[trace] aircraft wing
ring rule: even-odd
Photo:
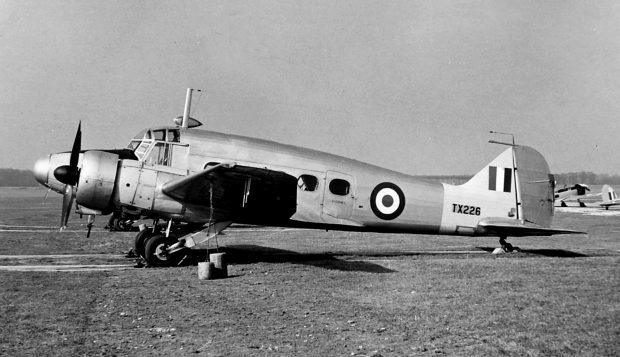
[[[484,235],[493,235],[509,237],[510,236],[516,237],[529,236],[549,236],[559,234],[587,234],[584,232],[569,230],[564,230],[547,228],[534,224],[513,219],[499,218],[486,218],[488,219],[483,219],[478,222],[477,233]]]
[[[568,202],[576,201],[580,201],[584,199],[588,199],[597,197],[601,197],[601,193],[592,193],[594,194],[589,194],[578,196],[579,195],[574,195],[561,198],[557,198],[556,201],[570,201]]]
[[[233,163],[222,163],[182,178],[165,183],[161,188],[163,193],[193,210],[208,211],[215,221],[228,220],[251,223],[267,223],[288,219],[296,212],[297,178],[282,172],[261,168],[237,165]]]

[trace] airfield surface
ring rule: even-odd
[[[85,221],[73,214],[67,231],[60,232],[55,228],[60,218],[61,196],[52,193],[43,205],[44,189],[0,189],[0,336],[0,355],[12,356],[125,355],[187,355],[210,356],[237,355],[383,356],[418,355],[592,355],[620,355],[620,210],[557,208],[554,227],[585,231],[589,234],[508,239],[523,252],[496,256],[488,253],[498,246],[496,238],[485,238],[308,231],[285,229],[232,227],[218,238],[218,249],[228,253],[230,279],[199,281],[195,264],[163,269],[133,268],[134,261],[123,256],[132,246],[135,232],[120,233],[103,231],[108,217],[99,218],[90,238],[86,238]],[[204,245],[193,259],[200,259],[206,253]]]

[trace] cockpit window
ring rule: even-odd
[[[137,156],[139,160],[143,160],[142,159],[146,153],[149,147],[152,142],[151,140],[143,140],[134,151],[135,155]]]
[[[138,147],[141,142],[141,140],[132,140],[127,146],[126,148],[131,150],[134,151]]]
[[[167,140],[170,142],[180,142],[179,131],[178,129],[169,129],[168,132]]]
[[[153,133],[153,139],[157,141],[165,141],[166,139],[166,130],[164,129],[160,129],[162,130],[154,130]]]
[[[172,149],[173,149],[170,143],[180,143],[180,134],[178,129],[170,128],[163,128],[161,129],[145,129],[139,132],[130,142],[127,147],[129,149],[134,151],[134,153],[140,161],[148,161],[149,163],[156,164],[170,165]],[[151,150],[151,146],[155,143],[155,146]],[[152,150],[152,154],[148,152]]]

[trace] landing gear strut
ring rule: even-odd
[[[514,247],[509,243],[506,242],[506,237],[500,237],[499,240],[501,247],[505,252],[512,252],[514,251]]]

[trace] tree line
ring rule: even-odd
[[[602,184],[616,185],[620,184],[620,175],[601,174],[597,174],[592,172],[580,171],[582,172],[571,172],[567,173],[555,174],[556,185],[570,185],[578,183],[588,184],[593,185],[604,185]]]
[[[38,182],[35,179],[32,171],[28,170],[6,169],[0,169],[0,187],[30,187],[39,186]]]

